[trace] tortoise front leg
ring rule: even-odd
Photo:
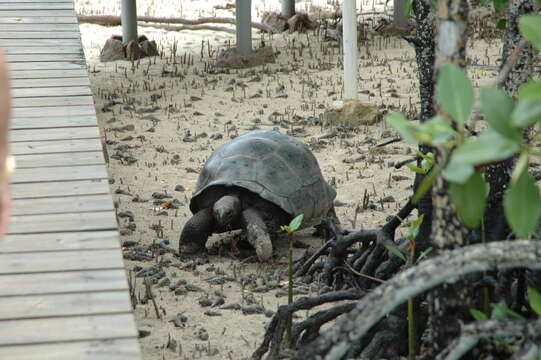
[[[214,227],[214,220],[212,212],[212,208],[205,208],[196,213],[195,215],[186,222],[180,236],[179,243],[179,253],[184,253],[189,254],[198,252],[204,250],[206,242],[209,236],[213,233]]]
[[[244,231],[246,231],[248,241],[255,249],[258,257],[260,261],[267,261],[272,257],[273,249],[271,239],[266,225],[261,215],[257,209],[253,208],[248,208],[241,213],[241,226]]]

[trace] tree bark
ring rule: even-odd
[[[428,331],[425,335],[425,344],[428,349],[427,357],[431,358],[447,346],[449,342],[460,334],[460,325],[469,315],[469,309],[472,305],[471,286],[462,282],[452,284],[444,284],[430,293],[428,297],[429,316],[428,321]],[[438,0],[438,7],[436,61],[436,73],[446,64],[454,64],[464,68],[466,64],[466,48],[468,37],[467,26],[469,7],[467,0]],[[439,254],[448,249],[455,249],[466,244],[467,230],[458,217],[454,206],[449,197],[449,185],[440,175],[436,180],[432,190],[433,215],[432,222],[432,243],[435,249],[435,253]],[[436,162],[445,161],[436,150]]]
[[[541,255],[541,241],[525,240],[519,240],[511,242],[497,242],[485,244],[478,244],[460,248],[450,251],[443,251],[440,255],[430,259],[397,275],[362,298],[348,315],[339,318],[333,326],[314,341],[305,346],[301,347],[293,359],[300,360],[310,360],[323,359],[332,360],[345,359],[351,356],[351,351],[373,326],[391,311],[411,297],[414,297],[444,282],[454,281],[458,278],[468,274],[494,269],[503,269],[523,267],[539,270],[541,266],[539,259]]]

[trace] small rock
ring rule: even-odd
[[[130,221],[134,221],[134,216],[133,212],[128,210],[128,211],[119,212],[117,215],[119,218],[129,218]]]
[[[288,27],[287,18],[283,16],[277,12],[264,12],[261,20],[262,24],[268,26],[273,33],[279,33],[285,31]]]
[[[134,61],[142,58],[145,57],[146,53],[144,51],[136,41],[132,40],[126,46],[126,59],[132,61]]]
[[[176,185],[174,189],[174,191],[183,192],[186,190],[184,186],[180,185]]]
[[[208,307],[212,305],[212,300],[205,296],[198,299],[199,306],[200,305],[204,307]]]
[[[202,328],[201,327],[198,331],[198,338],[203,341],[207,341],[209,339],[209,335],[206,329]]]
[[[239,310],[241,309],[241,305],[237,303],[232,303],[234,304],[225,305],[220,308],[220,309],[227,310]]]
[[[204,312],[204,315],[209,316],[219,316],[223,315],[219,312],[210,310],[208,310]]]
[[[150,196],[155,199],[161,199],[170,198],[173,197],[169,195],[164,193],[159,192],[155,192]]]
[[[148,336],[152,333],[151,332],[150,330],[138,330],[138,336],[139,338],[143,338]]]
[[[154,40],[148,41],[150,40],[145,40],[139,43],[141,48],[147,56],[158,56],[159,54],[156,43]]]
[[[387,203],[392,203],[396,202],[395,198],[391,195],[387,196],[386,196],[381,199],[382,202]]]
[[[107,62],[119,60],[125,60],[126,56],[122,41],[110,38],[106,42],[100,53],[100,62]]]

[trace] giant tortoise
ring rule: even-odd
[[[288,224],[298,214],[304,214],[303,228],[318,224],[325,215],[335,217],[333,202],[337,192],[324,179],[316,159],[306,145],[288,136],[275,131],[256,130],[241,135],[219,148],[209,157],[200,174],[195,191],[190,203],[190,209],[194,215],[185,224],[180,237],[179,246],[181,252],[192,253],[203,249],[210,234],[236,229],[243,229],[250,244],[255,248],[258,258],[262,261],[268,260],[273,254],[271,238],[280,230],[280,226]]]

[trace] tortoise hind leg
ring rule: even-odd
[[[206,208],[198,212],[186,222],[181,233],[179,241],[179,253],[188,253],[186,254],[195,253],[204,250],[206,242],[214,229],[214,220],[212,212],[212,208]]]
[[[258,257],[260,261],[266,261],[271,258],[273,251],[271,239],[266,224],[258,210],[254,208],[248,208],[241,213],[241,225],[244,231],[246,231],[248,241],[255,249]]]

